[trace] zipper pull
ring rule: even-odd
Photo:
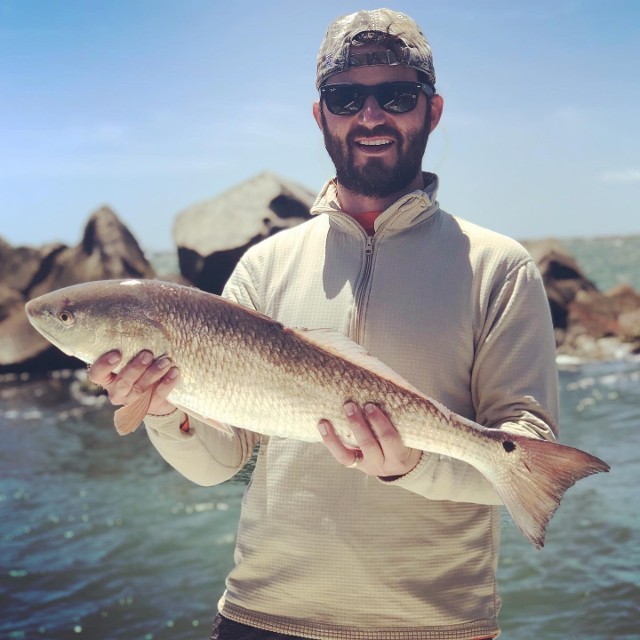
[[[367,256],[371,255],[373,251],[373,236],[368,235],[364,252]]]

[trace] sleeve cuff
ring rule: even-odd
[[[423,451],[419,461],[413,469],[406,474],[389,480],[382,477],[378,477],[379,481],[386,485],[394,485],[406,488],[410,490],[414,490],[416,481],[419,481],[429,469],[429,461],[433,456]]]
[[[174,440],[184,440],[192,437],[193,433],[192,429],[184,433],[179,427],[184,423],[188,416],[185,412],[178,410],[164,416],[155,416],[148,414],[144,419],[144,423],[147,428],[152,430],[162,438]]]

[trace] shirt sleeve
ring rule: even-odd
[[[232,477],[248,462],[260,437],[257,433],[233,427],[229,433],[202,422],[192,416],[188,417],[189,428],[186,432],[180,428],[187,418],[186,414],[180,411],[164,416],[155,416],[147,415],[144,420],[148,436],[152,444],[163,458],[167,462],[186,478],[197,484],[211,486],[225,481]],[[248,272],[240,262],[229,280],[222,295],[226,298],[250,308],[256,309],[255,293]]]
[[[185,414],[181,410],[167,416],[146,416],[145,421],[146,431],[151,442],[163,459],[185,477],[195,483],[204,486],[210,486],[221,483],[232,477],[247,463],[258,440],[258,434],[243,430],[232,428],[233,434],[228,434]],[[189,429],[183,432],[180,427],[188,419]]]
[[[471,378],[471,389],[476,411],[476,422],[487,427],[505,430],[516,434],[553,441],[557,438],[559,405],[555,341],[546,293],[539,273],[533,261],[527,260],[503,280],[492,297],[476,346],[476,353]],[[418,464],[411,472],[390,482],[430,499],[483,504],[502,504],[489,480],[469,464],[446,456],[425,452]]]

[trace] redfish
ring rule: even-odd
[[[416,388],[347,337],[332,331],[291,329],[255,311],[193,288],[150,280],[108,280],[72,286],[40,296],[25,305],[29,320],[44,337],[64,352],[92,364],[103,352],[119,349],[124,364],[144,349],[158,357],[167,355],[180,370],[179,380],[168,399],[180,409],[212,426],[233,433],[229,425],[273,436],[316,442],[321,440],[317,427],[319,419],[329,419],[345,443],[355,444],[343,411],[344,402],[375,403],[386,412],[407,446],[461,460],[477,468],[492,484],[520,531],[537,547],[543,547],[547,524],[558,507],[566,490],[583,477],[610,470],[605,462],[579,449],[482,426],[455,413]],[[135,430],[146,415],[152,389],[137,402],[116,410],[115,422],[118,433],[125,434]]]

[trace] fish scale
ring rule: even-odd
[[[182,373],[168,399],[180,409],[214,427],[233,433],[230,426],[273,436],[319,443],[318,420],[328,419],[346,444],[355,444],[343,410],[344,402],[375,403],[385,411],[407,446],[458,459],[475,467],[489,480],[522,533],[537,547],[543,546],[546,527],[567,489],[583,477],[610,470],[607,464],[588,453],[565,445],[482,426],[455,413],[421,392],[345,336],[326,330],[305,331],[288,328],[264,315],[195,288],[149,280],[109,280],[76,285],[40,296],[25,305],[31,324],[62,351],[91,363],[108,350],[119,349],[124,364],[143,350],[170,357]],[[141,399],[116,411],[116,426],[123,435],[136,429],[147,411],[152,388]]]

